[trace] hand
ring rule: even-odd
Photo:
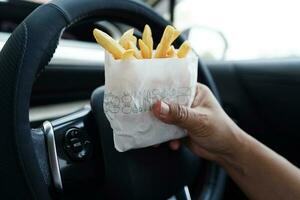
[[[300,173],[299,169],[267,147],[240,129],[223,110],[209,89],[203,85],[198,83],[196,94],[193,102],[191,108],[186,107],[175,104],[167,104],[163,102],[158,102],[154,104],[152,110],[155,116],[163,122],[180,126],[188,131],[188,145],[193,152],[198,155],[209,160],[215,161],[223,167],[234,181],[237,183],[250,199],[300,199]],[[180,145],[179,139],[170,142],[171,149],[178,149]]]
[[[187,130],[188,134],[188,146],[195,154],[206,159],[217,161],[224,155],[232,154],[235,151],[234,146],[235,141],[240,137],[237,136],[243,132],[230,118],[224,111],[213,95],[209,88],[202,84],[197,83],[196,92],[191,108],[172,103],[169,104],[159,101],[154,104],[152,110],[155,116],[162,121],[169,124],[174,124]],[[170,147],[175,150],[180,147],[180,140],[175,140],[170,142]]]

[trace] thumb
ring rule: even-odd
[[[192,128],[196,123],[196,118],[197,118],[196,114],[194,110],[185,106],[173,103],[166,103],[162,101],[158,101],[153,105],[152,110],[152,111],[157,118],[164,122],[169,124],[173,124],[186,129]]]

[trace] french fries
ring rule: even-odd
[[[157,47],[155,55],[155,58],[161,58],[166,57],[166,53],[170,46],[172,42],[173,38],[173,34],[175,30],[172,26],[168,25],[165,29],[162,37],[160,42]]]
[[[176,52],[176,51],[173,45],[168,49],[167,54],[167,56],[168,58],[177,57]]]
[[[146,43],[146,45],[148,48],[150,53],[150,57],[146,57],[149,58],[153,57],[152,56],[153,47],[153,43],[152,32],[150,26],[146,24],[144,28],[144,30],[142,36],[142,40],[145,45]],[[140,47],[141,49],[141,46]]]
[[[139,39],[139,45],[141,52],[142,57],[146,59],[148,59],[152,57],[152,52],[149,47],[149,46],[146,45],[143,40]]]
[[[123,47],[120,45],[112,38],[107,34],[102,31],[98,30],[99,29],[94,29],[93,32],[93,34],[98,44],[99,44],[109,52],[112,54],[115,59],[120,59],[125,51]]]
[[[188,54],[191,49],[191,47],[188,41],[185,41],[180,47],[178,50],[177,54],[178,58],[183,58]]]
[[[134,54],[137,59],[142,59],[142,57],[141,53],[135,44],[131,41],[129,41],[129,45],[130,49],[133,49],[134,50]]]
[[[142,59],[161,58],[183,58],[187,56],[191,49],[191,47],[188,41],[184,42],[176,52],[176,48],[171,44],[178,38],[181,33],[180,31],[169,25],[164,30],[163,34],[153,56],[153,43],[152,32],[150,26],[146,24],[143,31],[141,39],[137,39],[134,35],[134,28],[130,29],[125,32],[117,42],[107,34],[97,29],[93,29],[93,34],[98,44],[99,44],[111,54],[116,59],[126,60],[133,59]],[[137,42],[139,47],[138,49]]]
[[[178,38],[181,33],[180,31],[175,29],[175,31],[173,33],[171,43],[172,43]]]
[[[133,35],[134,31],[133,27],[132,29],[130,29],[124,33],[121,37],[119,41],[119,43],[123,48],[127,50],[128,49],[130,49],[129,42],[130,41],[132,41],[136,46],[137,40],[137,38]]]
[[[134,56],[134,50],[132,49],[127,49],[129,50],[125,50],[122,56],[122,60],[127,60],[136,58]]]

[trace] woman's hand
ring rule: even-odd
[[[223,167],[231,177],[237,183],[250,199],[300,199],[300,170],[296,167],[261,143],[241,130],[228,116],[223,110],[209,89],[205,85],[198,84],[195,98],[191,108],[189,108],[175,104],[168,104],[161,102],[157,102],[153,107],[153,112],[155,116],[163,122],[180,126],[188,131],[188,143],[191,150],[196,154],[204,158],[215,161]],[[170,143],[172,149],[178,149],[180,144],[179,140],[175,140]]]
[[[176,104],[167,104],[160,101],[155,104],[152,109],[155,116],[162,121],[169,124],[174,124],[187,130],[189,138],[188,141],[188,145],[194,153],[206,159],[217,161],[222,158],[222,156],[228,155],[235,151],[233,143],[235,143],[242,131],[229,117],[224,111],[207,86],[197,83],[196,94],[193,102],[191,108],[186,107]],[[170,147],[175,150],[179,148],[180,144],[179,140],[170,141]]]

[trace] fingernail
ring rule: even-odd
[[[163,102],[161,102],[161,106],[160,113],[161,116],[166,116],[169,112],[169,105]]]

